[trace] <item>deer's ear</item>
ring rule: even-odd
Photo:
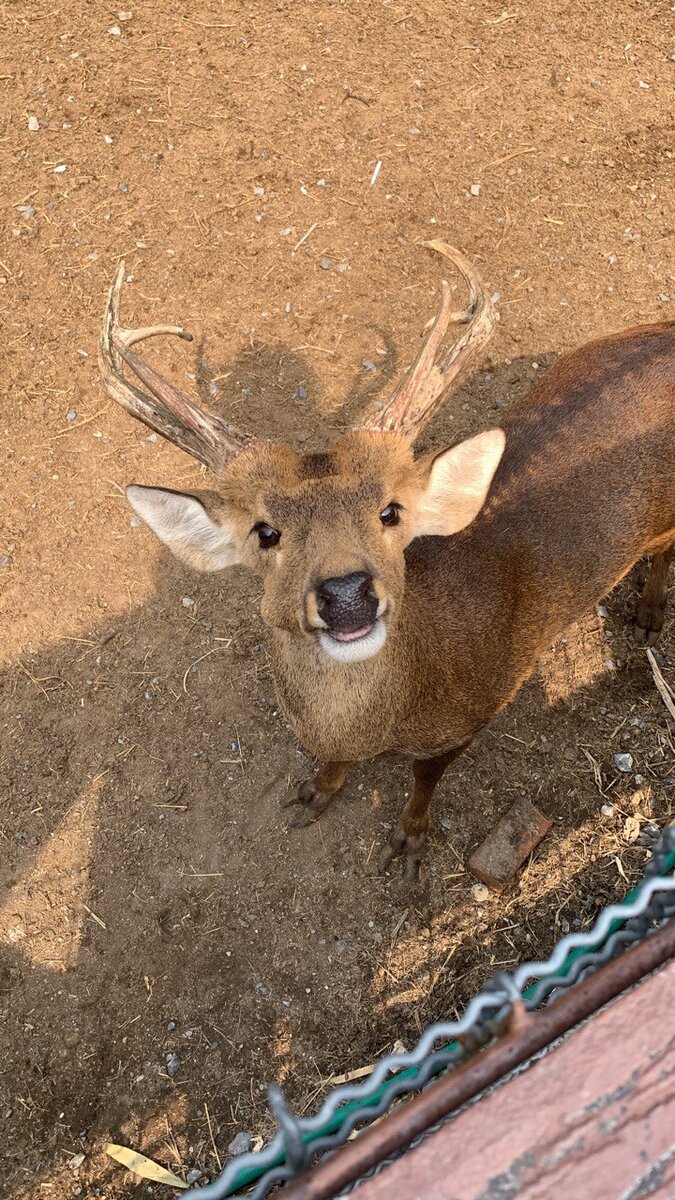
[[[484,505],[493,477],[503,454],[506,438],[502,429],[492,429],[479,434],[436,456],[431,463],[431,467],[417,505],[415,536],[434,535],[447,536],[458,532],[471,523]]]
[[[214,572],[235,564],[241,561],[239,550],[235,544],[232,527],[222,518],[214,519],[197,497],[164,489],[132,485],[126,488],[127,499],[134,510],[159,538],[182,562],[202,572]]]

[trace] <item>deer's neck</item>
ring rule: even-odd
[[[392,735],[406,706],[405,690],[398,659],[396,636],[389,637],[379,655],[366,661],[347,665],[332,661],[316,644],[280,631],[274,631],[272,653],[275,679],[280,701],[302,745],[319,759],[350,761],[371,757],[394,746],[396,740]]]

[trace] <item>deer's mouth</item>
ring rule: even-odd
[[[343,663],[351,663],[365,660],[375,656],[384,646],[387,635],[386,625],[382,617],[378,617],[373,623],[353,630],[321,630],[318,634],[318,640],[324,652],[335,661]]]

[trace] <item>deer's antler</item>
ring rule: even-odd
[[[356,427],[377,431],[395,431],[401,433],[412,442],[440,408],[450,391],[455,389],[466,373],[468,366],[484,348],[492,335],[496,321],[496,313],[489,293],[470,261],[456,249],[440,241],[431,241],[423,244],[452,261],[469,286],[469,303],[466,311],[455,312],[451,309],[449,284],[443,280],[441,304],[438,315],[414,365],[399,383],[388,402],[382,407],[371,403]],[[467,328],[448,349],[445,344],[450,325],[463,325]]]
[[[189,341],[193,337],[181,327],[162,325],[125,329],[120,322],[120,300],[126,265],[121,260],[109,293],[99,347],[99,365],[103,385],[108,395],[128,412],[159,434],[199,460],[216,473],[221,472],[228,459],[254,440],[210,412],[201,409],[179,390],[165,380],[131,348],[136,343],[158,335],[174,335]],[[149,396],[135,384],[126,380],[123,373],[123,363],[127,365],[136,377],[148,390]]]

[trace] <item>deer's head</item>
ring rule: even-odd
[[[109,295],[98,361],[106,392],[133,415],[207,465],[217,478],[214,491],[190,494],[134,485],[126,490],[131,506],[178,558],[197,570],[216,571],[242,562],[264,578],[263,618],[269,625],[296,637],[315,640],[320,651],[345,664],[376,655],[395,626],[404,592],[405,548],[418,535],[451,535],[467,526],[481,509],[505,445],[501,429],[489,430],[442,452],[414,459],[413,441],[492,333],[495,317],[491,301],[470,263],[457,251],[438,242],[429,245],[453,261],[470,285],[468,311],[451,312],[449,286],[444,282],[440,312],[416,362],[384,407],[371,406],[356,428],[323,453],[298,454],[291,446],[248,438],[213,414],[203,411],[165,381],[132,348],[133,344],[160,333],[190,338],[181,328],[161,326],[127,330],[119,324],[119,303],[124,271],[121,263]],[[464,331],[448,352],[443,344],[450,324],[464,325]],[[125,363],[149,394],[123,377]]]

